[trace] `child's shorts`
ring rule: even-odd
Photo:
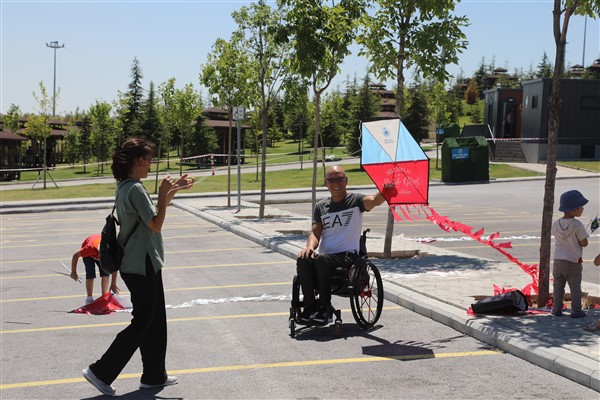
[[[100,277],[108,276],[109,274],[104,271],[100,266],[99,260],[95,260],[94,258],[90,257],[83,257],[83,261],[85,266],[86,274],[86,279],[95,279],[96,277],[95,268],[97,265],[100,272]]]

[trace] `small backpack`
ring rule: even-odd
[[[127,237],[123,247],[120,246],[117,239],[117,225],[121,225],[114,214],[116,206],[116,201],[111,213],[106,218],[106,222],[102,230],[99,251],[99,259],[101,268],[108,274],[112,274],[120,269],[123,257],[123,250],[132,235],[140,222],[139,217],[135,224],[135,225]]]

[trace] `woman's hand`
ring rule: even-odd
[[[169,175],[162,180],[159,190],[159,197],[164,197],[168,200],[167,205],[177,192],[182,189],[188,189],[192,187],[194,182],[192,178],[187,178],[188,174],[185,174],[176,180],[175,180]]]

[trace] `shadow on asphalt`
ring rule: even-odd
[[[448,272],[470,270],[478,271],[491,269],[500,264],[496,261],[490,261],[481,259],[465,257],[453,255],[428,255],[420,258],[392,259],[381,259],[371,258],[371,261],[383,272],[409,274],[420,274],[428,272]]]

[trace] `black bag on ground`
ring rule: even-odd
[[[514,291],[508,292],[499,295],[488,297],[471,304],[472,311],[477,314],[507,314],[528,310],[528,301],[524,294],[518,290]]]
[[[121,225],[114,214],[116,203],[111,213],[106,218],[106,222],[101,233],[101,239],[99,251],[99,259],[101,268],[107,273],[111,274],[119,270],[123,259],[123,249],[119,244],[117,238],[117,225]],[[138,218],[135,225],[127,237],[124,246],[125,246],[140,222]]]

